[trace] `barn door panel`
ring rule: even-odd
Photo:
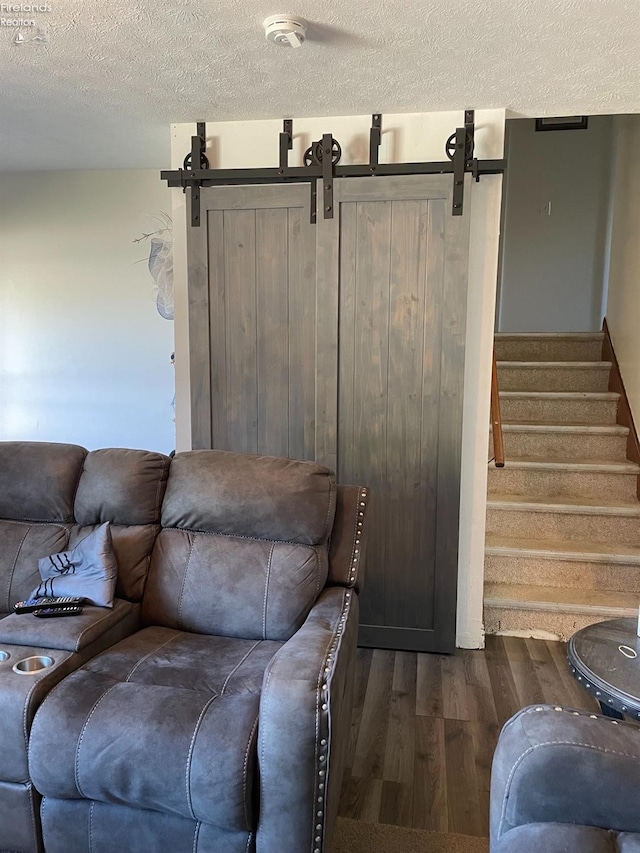
[[[354,179],[340,182],[336,194],[341,225],[340,274],[338,477],[342,482],[365,482],[371,489],[366,579],[362,598],[360,642],[366,645],[424,650],[453,651],[455,640],[459,488],[468,251],[468,217],[451,217],[451,178],[431,177]]]
[[[335,376],[329,385],[336,386],[335,368],[337,324],[337,295],[333,300],[334,309],[324,301],[318,308],[318,266],[326,271],[325,252],[316,261],[318,229],[310,225],[308,187],[228,187],[202,191],[202,227],[189,229],[189,287],[193,446],[313,459],[335,444],[335,405],[331,407],[329,436],[326,411],[323,418],[316,419],[318,389],[317,348],[325,371]],[[323,395],[327,397],[326,380],[322,379]]]

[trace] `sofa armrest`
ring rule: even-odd
[[[260,782],[260,805],[256,844],[257,853],[315,853],[329,849],[336,816],[350,731],[359,611],[357,594],[340,586],[325,589],[318,599],[301,629],[276,653],[265,673],[260,705],[258,755]]]
[[[491,787],[491,849],[499,849],[499,839],[514,827],[531,823],[559,823],[601,827],[621,831],[640,832],[640,816],[637,793],[640,788],[640,729],[635,725],[582,711],[545,705],[525,708],[507,722],[501,733],[493,761]]]
[[[359,593],[363,588],[367,538],[365,521],[369,500],[369,491],[367,487],[348,485],[338,485],[335,516],[329,544],[329,583],[352,587]]]
[[[113,608],[107,608],[85,605],[81,614],[73,617],[45,619],[35,617],[31,614],[11,614],[0,621],[0,643],[38,647],[78,652],[111,632],[116,636],[115,642],[137,631],[140,626],[140,605],[121,599],[115,599]]]

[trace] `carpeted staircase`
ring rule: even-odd
[[[487,633],[566,639],[580,627],[608,618],[637,615],[640,602],[640,503],[636,497],[639,467],[625,458],[627,429],[615,423],[619,395],[607,391],[611,363],[601,361],[603,334],[497,334],[495,339],[506,462],[501,470],[490,462],[485,557],[485,629]]]

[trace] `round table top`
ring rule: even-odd
[[[568,645],[568,658],[574,675],[602,704],[626,715],[640,719],[640,639],[637,635],[637,620],[632,617],[605,621],[591,625],[576,632],[570,639]]]

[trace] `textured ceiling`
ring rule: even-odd
[[[302,0],[291,3],[218,0],[50,0],[51,12],[13,14],[15,18],[34,18],[48,36],[47,44],[11,42],[17,30],[0,26],[0,170],[78,168],[158,168],[169,164],[169,124],[173,122],[355,114],[503,107],[520,116],[640,112],[640,3],[636,0],[448,0],[390,2],[363,0]],[[308,42],[299,50],[279,48],[265,42],[261,22],[268,14],[293,11],[309,21]]]

